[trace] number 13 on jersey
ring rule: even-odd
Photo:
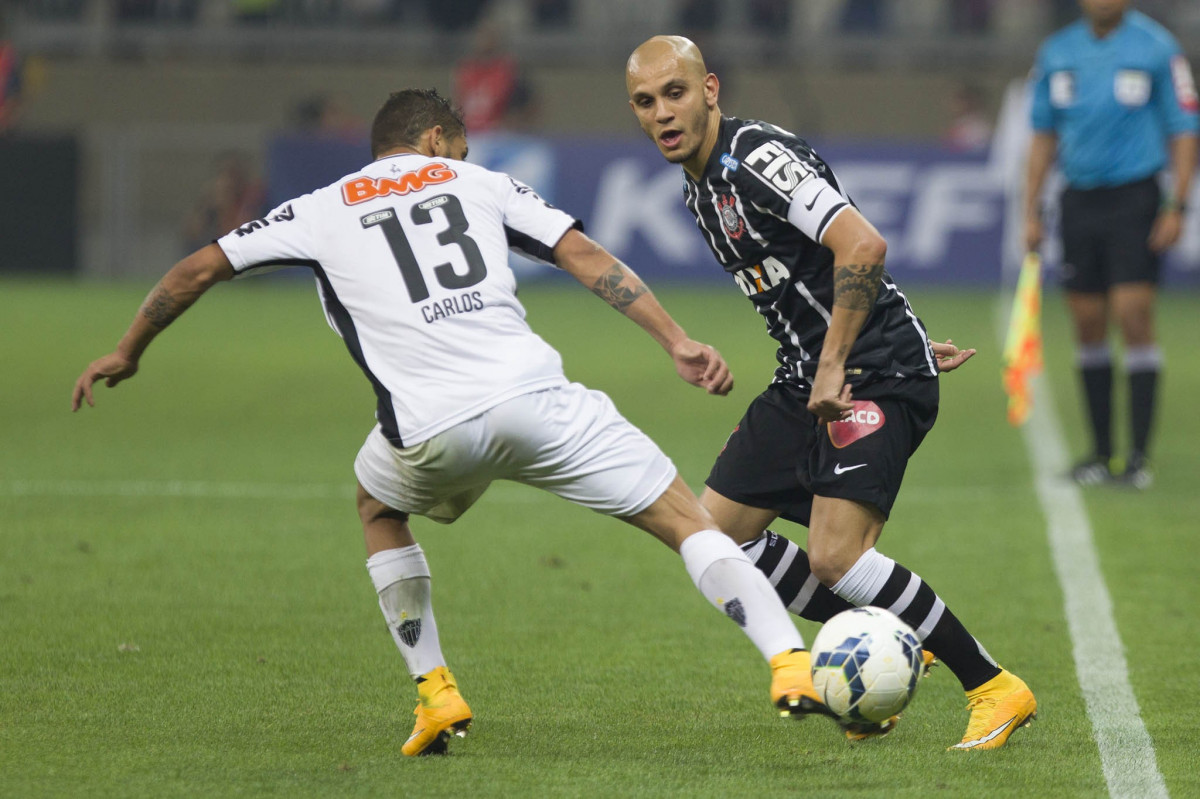
[[[468,267],[465,273],[457,273],[449,262],[433,266],[431,270],[441,286],[448,289],[461,289],[480,283],[486,276],[486,266],[477,243],[466,232],[469,225],[458,197],[451,194],[442,194],[413,206],[411,210],[412,224],[425,225],[434,223],[432,210],[440,209],[449,225],[437,234],[439,244],[458,246]],[[390,208],[366,214],[360,219],[363,229],[377,227],[381,229],[400,271],[412,302],[420,302],[429,298],[430,294],[420,262],[394,209]]]

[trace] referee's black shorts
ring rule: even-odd
[[[1159,283],[1160,256],[1149,249],[1148,239],[1159,210],[1161,190],[1154,176],[1134,182],[1117,186],[1082,190],[1069,188],[1063,192],[1061,199],[1061,225],[1063,248],[1062,285],[1066,290],[1084,293],[1105,293],[1112,285],[1135,282]]]
[[[933,425],[937,415],[939,390],[937,378],[910,378],[891,381],[867,393],[875,399],[855,399],[855,420],[825,425],[807,410],[808,395],[793,386],[775,382],[753,401],[718,456],[705,485],[725,497],[744,504],[778,511],[783,518],[807,526],[810,522],[813,495],[849,499],[873,505],[887,517],[892,509],[909,459]]]

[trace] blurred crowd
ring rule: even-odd
[[[524,16],[534,28],[577,30],[600,9],[619,15],[643,15],[691,32],[712,32],[733,23],[766,33],[786,33],[802,1],[829,7],[824,13],[834,19],[836,28],[848,34],[884,34],[903,24],[917,6],[925,6],[917,15],[937,21],[938,28],[960,34],[989,34],[994,27],[1002,4],[1015,2],[1039,6],[1055,28],[1078,17],[1077,0],[671,0],[659,4],[624,0],[389,0],[138,0],[6,0],[5,5],[38,20],[83,21],[104,13],[120,24],[192,24],[204,18],[220,18],[247,25],[270,24],[356,26],[382,24],[420,25],[447,32],[469,30],[496,5],[520,5]],[[1195,0],[1140,0],[1138,8],[1169,23],[1177,12],[1195,4]]]

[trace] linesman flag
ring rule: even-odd
[[[1023,261],[1012,308],[1003,356],[1003,386],[1008,397],[1007,414],[1010,424],[1018,426],[1026,422],[1032,407],[1030,379],[1041,371],[1043,364],[1043,345],[1040,319],[1042,294],[1040,257],[1035,253],[1028,253]]]

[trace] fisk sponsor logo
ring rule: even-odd
[[[348,205],[354,205],[384,196],[393,195],[406,195],[415,191],[419,191],[429,186],[445,183],[456,178],[458,174],[442,162],[433,162],[423,166],[417,170],[399,174],[396,178],[385,177],[381,178],[361,177],[348,181],[342,185],[343,200]]]
[[[802,163],[797,155],[776,141],[766,141],[744,158],[743,164],[767,181],[775,189],[788,196],[792,196],[797,188],[815,174]]]

